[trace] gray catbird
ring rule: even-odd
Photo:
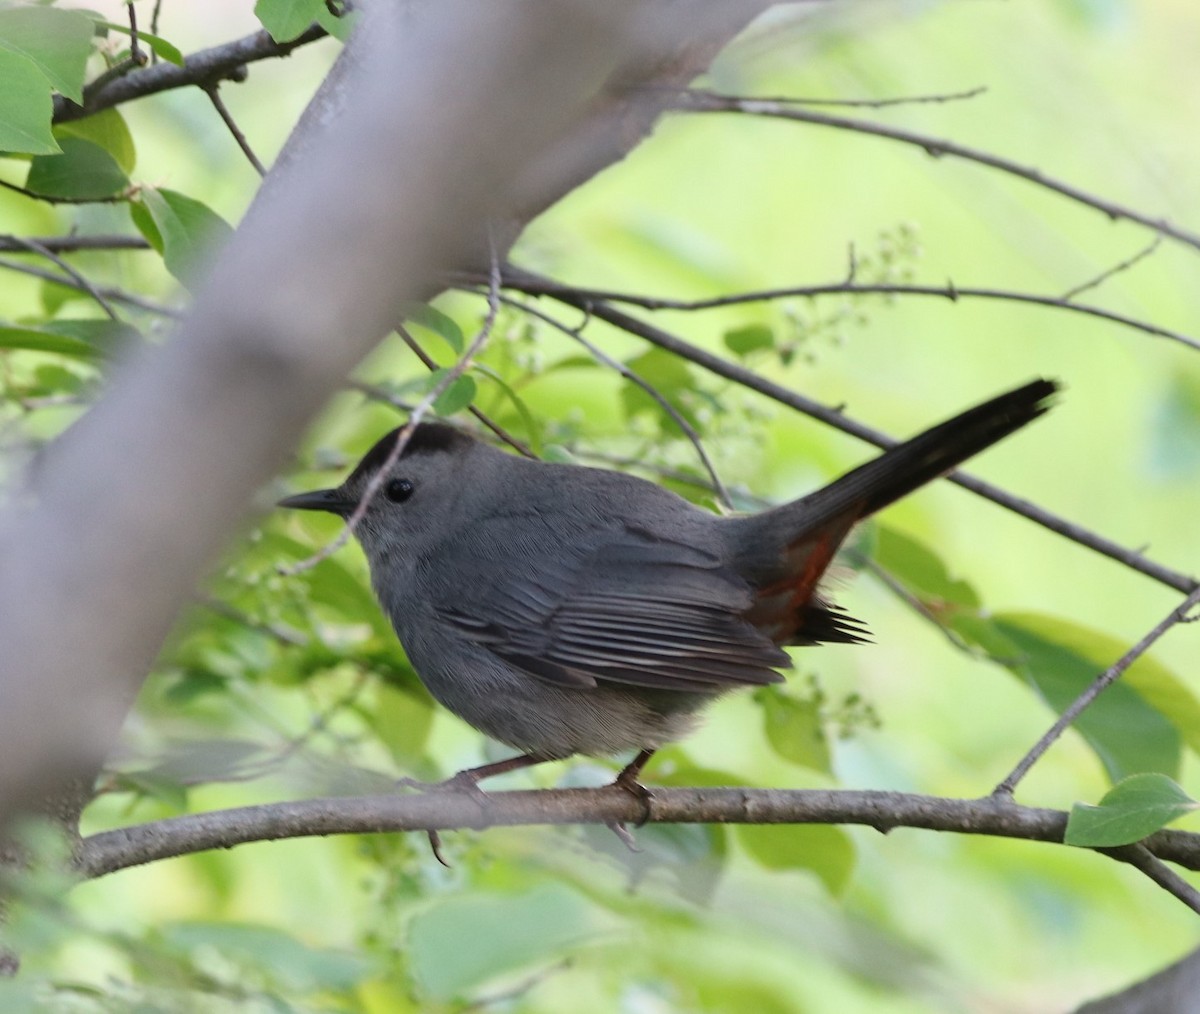
[[[719,517],[643,479],[607,470],[532,461],[501,452],[443,423],[420,423],[355,530],[370,565],[372,584],[416,671],[437,701],[487,735],[524,752],[521,756],[462,772],[451,782],[469,788],[482,778],[549,759],[640,751],[616,780],[628,790],[645,795],[636,778],[654,750],[691,730],[699,710],[726,690],[778,682],[791,661],[781,646],[862,641],[866,629],[821,597],[818,583],[853,524],[937,477],[1045,412],[1056,384],[1040,379],[975,407],[887,451],[814,493],[751,516]],[[288,497],[280,506],[350,515],[372,476],[387,461],[400,429],[381,438],[339,487]]]

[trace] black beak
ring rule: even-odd
[[[337,489],[324,489],[292,495],[277,502],[277,506],[287,508],[330,512],[345,518],[351,514],[357,505],[355,501],[349,499]]]

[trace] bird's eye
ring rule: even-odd
[[[384,493],[387,499],[395,503],[401,503],[407,500],[412,494],[416,486],[408,479],[391,479],[384,487]]]

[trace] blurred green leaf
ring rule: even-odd
[[[502,391],[521,419],[524,430],[524,435],[535,455],[541,457],[541,430],[525,402],[515,390],[495,371],[481,363],[474,363],[472,369],[486,376]]]
[[[926,606],[936,614],[947,605],[977,609],[982,603],[973,587],[965,581],[951,577],[943,561],[931,548],[911,537],[885,525],[876,524],[873,556],[877,564],[899,581]]]
[[[135,225],[147,240],[162,256],[167,270],[177,279],[186,285],[195,281],[197,273],[205,268],[212,255],[227,242],[232,233],[231,226],[202,203],[176,191],[145,186],[138,191],[138,199],[130,203],[130,213]]]
[[[1149,453],[1144,455],[1154,476],[1161,479],[1181,479],[1194,476],[1200,469],[1200,439],[1196,438],[1200,430],[1200,379],[1186,371],[1176,371],[1171,374],[1164,391],[1153,400],[1153,425],[1149,439]]]
[[[192,922],[172,924],[163,931],[164,938],[174,946],[188,952],[209,947],[243,969],[266,972],[278,986],[290,991],[345,990],[353,987],[371,972],[373,962],[359,954],[307,946],[290,934],[276,928],[238,923]]]
[[[59,138],[60,154],[38,155],[32,159],[25,184],[26,188],[42,196],[78,201],[101,200],[118,195],[129,186],[129,178],[110,152],[99,145],[85,139],[63,135]]]
[[[254,13],[276,42],[283,43],[295,39],[313,23],[324,8],[324,0],[257,0],[254,9]]]
[[[602,928],[598,913],[584,897],[560,883],[546,882],[521,895],[473,894],[447,899],[415,915],[409,925],[408,952],[412,973],[421,991],[431,1000],[446,1000],[457,996],[495,976],[533,964],[545,965],[591,938]]]
[[[751,324],[726,331],[721,338],[728,349],[739,357],[744,357],[757,350],[774,347],[775,341],[775,335],[771,328],[762,324]]]
[[[0,50],[20,55],[33,63],[51,87],[75,102],[81,102],[86,64],[92,48],[93,27],[91,19],[82,13],[46,6],[0,8]]]
[[[136,146],[124,118],[117,109],[111,108],[84,118],[56,126],[54,130],[56,137],[76,137],[98,145],[110,154],[121,170],[126,173],[132,172],[136,162]]]
[[[61,318],[46,322],[44,330],[81,341],[88,345],[97,353],[106,357],[110,357],[125,350],[130,346],[142,340],[142,335],[136,328],[126,322],[107,319],[81,319]]]
[[[407,303],[402,309],[402,314],[406,321],[419,325],[440,336],[456,354],[461,355],[465,349],[466,343],[462,330],[454,319],[429,303]]]
[[[92,358],[97,354],[97,350],[87,342],[46,329],[5,326],[0,326],[0,349],[23,349],[35,351],[48,352],[83,358]]]
[[[400,768],[409,769],[422,757],[433,722],[434,714],[431,700],[400,690],[386,682],[376,682],[372,701],[358,709]]]
[[[1179,817],[1196,809],[1198,805],[1171,779],[1158,773],[1144,773],[1123,779],[1108,791],[1097,806],[1078,803],[1074,805],[1069,817],[1065,837],[1066,845],[1109,847],[1133,843],[1160,829]]]
[[[19,54],[0,49],[0,126],[0,151],[38,155],[57,153],[61,150],[51,128],[53,109],[52,98],[45,78],[32,61]]]
[[[832,895],[839,895],[847,886],[856,862],[855,848],[849,836],[839,828],[821,825],[745,825],[737,825],[737,837],[750,855],[763,867],[774,870],[796,870],[814,873]]]
[[[1194,751],[1200,747],[1200,702],[1167,668],[1144,655],[1077,718],[1074,726],[1094,749],[1114,783],[1138,772],[1154,771],[1173,776],[1178,774],[1182,744],[1185,740]],[[1128,646],[1109,635],[1056,618],[1034,613],[999,614],[993,619],[998,632],[1018,650],[1020,661],[1009,667],[1030,681],[1056,713],[1061,713],[1096,677],[1126,652]]]
[[[831,773],[831,756],[816,701],[797,698],[778,687],[764,687],[755,692],[755,698],[762,706],[766,736],[775,752],[791,762],[826,773]]]
[[[694,428],[699,422],[680,399],[681,394],[696,390],[695,380],[684,360],[664,350],[655,348],[626,362],[628,368],[665,398]],[[659,420],[660,427],[665,433],[678,428],[657,401],[633,381],[626,380],[621,389],[621,398],[626,417],[632,419],[643,413],[649,413]]]
[[[437,398],[433,405],[434,411],[440,416],[449,417],[466,408],[473,402],[477,391],[477,385],[472,377],[464,374],[455,379]],[[440,380],[445,371],[439,371],[431,376]]]

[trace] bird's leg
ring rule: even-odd
[[[524,754],[503,760],[465,769],[442,781],[431,783],[403,777],[396,782],[400,786],[420,789],[424,791],[456,791],[482,794],[482,790],[477,786],[479,781],[512,771],[546,762],[549,759],[533,754]]]
[[[612,784],[628,792],[641,802],[643,806],[643,815],[636,826],[641,827],[648,821],[651,815],[650,804],[654,794],[637,780],[643,769],[655,752],[657,748],[647,748],[640,751],[628,765],[621,770]]]

